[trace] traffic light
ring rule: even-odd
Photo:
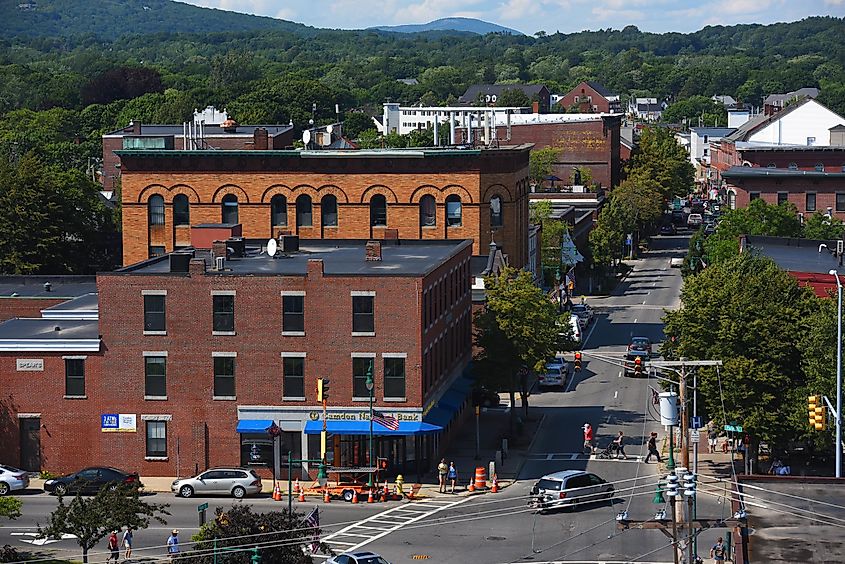
[[[328,401],[329,397],[330,386],[330,382],[329,379],[324,378],[323,380],[322,378],[322,401]]]
[[[329,386],[329,382],[327,379],[319,378],[317,380],[317,401],[322,402],[327,401],[328,397]]]
[[[643,370],[643,362],[641,357],[637,356],[634,361],[634,370],[635,376],[642,376]]]
[[[826,409],[819,396],[808,396],[808,415],[810,424],[816,431],[824,431],[826,424]]]
[[[574,366],[574,370],[576,371],[580,371],[582,367],[582,356],[581,352],[575,352]]]

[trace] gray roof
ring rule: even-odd
[[[660,103],[637,103],[636,108],[638,112],[662,112],[662,108]]]
[[[0,323],[0,341],[7,340],[66,340],[99,339],[99,331],[98,320],[23,318],[14,318]]]
[[[89,293],[47,308],[42,311],[42,316],[54,318],[59,317],[68,318],[88,314],[96,315],[98,311],[98,293]]]
[[[530,97],[540,94],[545,85],[539,84],[495,84],[491,85],[473,85],[469,86],[463,95],[458,99],[466,103],[475,101],[479,94],[501,95],[505,90],[520,90]]]
[[[5,297],[67,299],[78,297],[96,291],[96,276],[50,275],[9,275],[0,277],[0,298]],[[50,282],[50,292],[46,291],[44,287],[45,282]]]
[[[606,98],[609,97],[616,96],[616,94],[610,91],[600,83],[592,81],[585,81],[589,86],[599,94]]]
[[[754,167],[733,166],[720,174],[724,178],[763,178],[767,177],[778,178],[802,177],[821,178],[845,178],[845,172],[827,172],[804,170],[794,170],[786,169]]]
[[[737,103],[736,99],[729,95],[715,95],[712,99],[717,102],[721,103],[725,106],[733,106]]]
[[[845,267],[840,266],[838,260],[829,252],[836,249],[836,242],[783,237],[753,236],[747,236],[746,240],[749,247],[763,256],[769,257],[782,269],[792,272],[802,272],[822,274],[828,274],[830,270],[835,269],[841,274],[845,273]],[[822,252],[818,252],[821,244],[827,245],[827,249],[822,248]]]
[[[764,99],[764,104],[770,105],[774,105],[788,101],[795,98],[807,97],[812,98],[817,98],[820,92],[818,88],[812,87],[805,87],[794,91],[783,94],[771,94]]]
[[[690,129],[700,135],[707,135],[711,137],[723,137],[733,132],[736,128],[716,127],[694,127]]]
[[[427,275],[459,252],[472,245],[472,240],[450,240],[422,241],[416,240],[382,241],[382,261],[365,261],[365,240],[300,240],[300,251],[286,254],[279,251],[274,259],[257,246],[257,241],[247,245],[246,257],[240,258],[231,258],[225,261],[225,271],[213,271],[214,264],[209,251],[195,251],[195,257],[204,259],[207,266],[206,275],[238,276],[239,275],[275,276],[305,276],[309,259],[319,259],[323,260],[323,273],[328,276],[378,276],[419,277]],[[159,275],[170,273],[169,256],[165,255],[101,275]]]
[[[224,137],[234,135],[246,135],[253,136],[256,129],[261,128],[266,129],[269,135],[274,135],[291,130],[294,126],[286,124],[282,125],[277,124],[275,125],[239,125],[232,131],[225,131],[222,126],[214,125],[205,125],[203,130],[205,138],[212,137]],[[141,124],[141,136],[168,135],[182,136],[183,132],[183,124]],[[122,128],[105,134],[104,137],[114,136],[119,137],[138,135]]]

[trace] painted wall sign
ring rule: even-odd
[[[16,371],[44,371],[44,359],[16,359]]]
[[[101,414],[101,432],[136,432],[136,414]]]

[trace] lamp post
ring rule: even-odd
[[[373,403],[374,393],[373,366],[373,361],[371,361],[367,372],[366,385],[369,395],[369,451],[368,463],[370,467],[368,485],[371,490],[373,487],[373,474],[372,470],[373,464]]]
[[[836,370],[836,411],[835,416],[836,420],[835,443],[835,477],[841,478],[841,454],[842,450],[841,423],[842,373],[842,302],[843,288],[837,270],[833,269],[828,272],[834,276],[837,286],[838,301],[837,304],[837,347]]]

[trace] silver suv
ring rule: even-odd
[[[614,493],[614,487],[598,476],[594,474],[578,470],[565,470],[544,476],[535,484],[531,491],[533,497],[532,505],[541,510],[592,503],[598,501],[612,498]]]
[[[261,479],[254,470],[242,468],[212,468],[192,478],[174,480],[170,489],[177,495],[187,498],[197,495],[211,494],[230,495],[236,498],[241,498],[249,494],[256,494],[262,491]]]

